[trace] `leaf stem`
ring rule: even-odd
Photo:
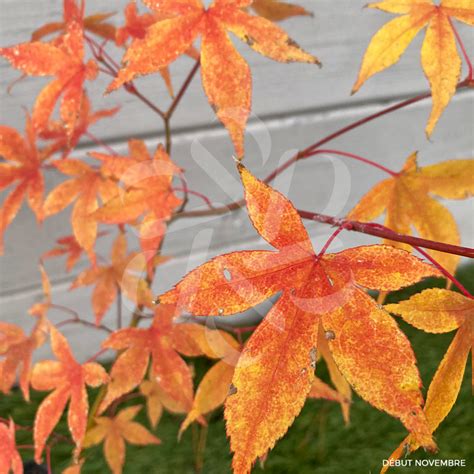
[[[205,425],[199,426],[197,428],[198,433],[197,437],[193,439],[195,448],[194,457],[194,469],[196,474],[201,474],[203,469],[204,463],[204,454],[206,446],[208,430],[208,426],[206,423]]]
[[[194,195],[198,197],[204,201],[209,208],[210,209],[214,209],[214,207],[212,203],[208,197],[202,193],[195,191],[189,189],[189,188],[182,186],[184,187],[174,187],[171,189],[175,192],[181,192],[185,193],[186,197],[188,195]]]
[[[324,255],[334,240],[343,230],[348,229],[349,229],[350,224],[344,223],[338,227],[328,239],[317,256],[318,261]]]
[[[395,177],[399,174],[378,163],[371,160],[352,153],[337,150],[327,149],[318,149],[305,155],[304,158],[307,158],[321,154],[325,154],[336,155],[356,160],[377,168],[394,177]]]
[[[69,324],[79,324],[95,329],[101,330],[106,332],[110,334],[114,331],[104,325],[97,325],[94,323],[78,318],[74,317],[74,318],[69,319],[59,322],[61,323],[56,324],[56,327],[59,328]]]
[[[264,183],[269,183],[276,177],[293,164],[299,160],[305,158],[307,154],[313,152],[317,149],[326,144],[361,126],[366,124],[381,117],[413,104],[421,101],[432,96],[430,91],[411,98],[407,99],[385,108],[375,113],[369,115],[337,130],[304,149],[298,152],[286,162],[277,168],[264,179]],[[470,84],[468,80],[464,80],[458,84],[457,89],[461,89],[466,87]]]
[[[107,150],[111,155],[116,156],[118,155],[118,153],[106,143],[102,140],[95,136],[94,134],[87,130],[88,131],[85,131],[84,135],[88,137],[91,141]]]
[[[467,289],[447,270],[434,258],[426,252],[420,247],[414,246],[416,250],[433,264],[438,270],[458,288],[463,295],[470,299],[474,299]]]
[[[117,329],[121,329],[122,327],[122,293],[121,288],[117,285],[118,286],[117,291]]]
[[[181,87],[178,93],[175,97],[166,113],[165,114],[168,119],[170,119],[174,113],[177,107],[188,88],[200,67],[200,59],[198,59],[189,73]]]

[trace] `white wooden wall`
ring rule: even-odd
[[[391,17],[381,12],[362,9],[366,0],[307,0],[298,2],[314,12],[314,16],[289,20],[283,24],[294,39],[322,60],[324,68],[298,64],[282,65],[261,57],[244,45],[237,45],[251,65],[254,76],[253,115],[248,128],[246,165],[258,176],[264,176],[290,154],[341,127],[404,97],[408,97],[428,89],[419,62],[420,34],[396,67],[373,78],[354,97],[349,94],[363,54],[372,35]],[[421,165],[473,156],[473,91],[463,91],[457,95],[442,118],[431,140],[425,139],[424,128],[430,109],[430,101],[424,101],[360,128],[331,143],[332,148],[354,152],[398,170],[411,152],[418,150]],[[240,198],[242,191],[232,159],[232,147],[226,131],[216,121],[203,93],[200,80],[196,77],[173,120],[174,141],[172,158],[185,169],[191,189],[204,190],[214,203],[224,203]],[[59,214],[38,227],[30,210],[23,209],[6,234],[5,255],[0,258],[0,320],[18,323],[28,327],[31,322],[26,313],[29,306],[41,296],[37,263],[39,255],[50,248],[56,238],[70,232],[68,211]],[[277,179],[275,186],[289,195],[299,208],[343,216],[368,189],[386,176],[372,168],[340,159],[321,156],[302,162]],[[157,292],[167,289],[187,271],[214,255],[237,248],[256,248],[262,246],[243,211],[219,218],[179,221],[171,226],[163,252],[174,257],[158,274],[155,288]],[[126,140],[133,137],[145,138],[151,149],[162,139],[161,121],[133,97],[119,91],[106,97],[101,96],[108,79],[101,78],[87,87],[97,107],[110,107],[120,103],[123,109],[118,116],[97,125],[93,131],[120,152],[126,152]],[[34,27],[61,17],[62,2],[58,0],[0,0],[0,46],[26,41]],[[2,60],[0,64],[0,122],[22,129],[24,118],[23,107],[31,108],[35,95],[46,81],[28,78],[16,85],[11,94],[6,91],[8,84],[19,75]],[[73,277],[88,264],[84,259],[72,274],[65,274],[62,259],[47,262],[47,269],[53,281],[55,302],[74,308],[85,318],[92,319],[89,289],[66,291]],[[103,335],[99,332],[69,327],[65,331],[70,337],[75,350],[83,359],[95,351]],[[459,220],[463,245],[473,246],[472,202],[446,202]],[[159,75],[137,80],[139,90],[165,108],[169,99]],[[343,232],[332,248],[336,250],[348,246],[377,241],[366,236]],[[88,12],[118,10],[125,5],[125,1],[88,0]],[[184,58],[172,66],[173,82],[177,89],[192,65],[191,59]],[[331,229],[321,224],[307,224],[317,247],[324,243]],[[470,53],[474,54],[474,36],[472,30],[457,24]],[[104,237],[99,244],[98,252],[106,256],[110,239]],[[48,190],[60,181],[59,176],[52,174],[47,177]],[[82,149],[72,156],[79,156],[92,148],[84,141]],[[55,322],[65,316],[55,312],[50,315]],[[114,324],[111,313],[104,322]],[[192,206],[201,206],[201,202],[193,201]],[[130,244],[137,247],[136,237]]]

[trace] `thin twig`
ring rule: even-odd
[[[121,329],[122,327],[122,292],[120,287],[118,287],[117,290],[117,329]]]
[[[175,111],[182,98],[187,90],[193,79],[200,67],[200,59],[198,59],[194,65],[190,72],[186,78],[178,93],[175,97],[165,115],[169,119],[171,118]]]
[[[433,264],[438,270],[458,288],[463,295],[470,299],[474,299],[473,297],[465,287],[446,269],[434,258],[427,253],[422,248],[414,246],[416,250]]]
[[[473,65],[470,59],[464,44],[461,37],[458,32],[451,18],[447,17],[450,23],[456,38],[468,67],[468,79],[469,81],[473,81],[474,77],[473,70]]]
[[[95,329],[101,330],[112,334],[113,330],[104,325],[98,325],[94,323],[84,320],[83,319],[74,317],[70,319],[62,321],[55,326],[58,328],[70,324],[78,324]]]
[[[106,150],[112,155],[117,156],[118,154],[117,152],[106,143],[102,140],[95,136],[94,134],[87,130],[84,134],[86,136],[92,141]]]
[[[195,191],[188,189],[190,188],[184,187],[173,187],[172,190],[176,192],[182,192],[186,194],[184,195],[193,195],[203,200],[208,207],[210,209],[214,209],[214,207],[210,199],[202,193]]]
[[[309,153],[304,156],[305,159],[314,156],[322,154],[338,155],[339,156],[345,157],[359,161],[369,165],[373,167],[377,168],[394,177],[398,176],[399,174],[382,165],[369,159],[363,157],[352,153],[337,150],[327,149],[318,149]]]

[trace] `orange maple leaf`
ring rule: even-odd
[[[33,352],[44,344],[49,328],[49,322],[47,319],[47,313],[51,305],[51,286],[47,275],[42,265],[40,265],[41,278],[44,296],[43,301],[32,305],[28,311],[30,315],[36,317],[36,322],[31,331],[27,337],[22,328],[10,323],[0,322],[0,354],[3,358],[0,362],[0,390],[4,393],[8,393],[11,389],[16,380],[17,372],[19,372],[19,385],[25,400],[29,401],[29,387],[31,375],[30,371]]]
[[[57,246],[46,252],[40,258],[45,259],[62,256],[67,256],[66,265],[66,271],[69,273],[76,264],[81,256],[84,250],[79,244],[73,235],[67,235],[56,240]],[[96,260],[93,252],[91,256],[90,254],[92,264],[95,265]],[[100,232],[96,236],[104,235],[106,232]]]
[[[221,406],[231,391],[231,384],[236,364],[240,355],[240,344],[229,334],[221,330],[211,329],[199,324],[182,323],[174,325],[174,346],[181,353],[189,357],[204,355],[212,359],[220,359],[214,366],[209,369],[200,382],[197,388],[191,409],[181,425],[178,436],[180,437],[190,424],[197,420],[202,423],[206,423],[203,416]]]
[[[83,84],[86,79],[91,80],[96,78],[98,70],[97,64],[91,60],[84,64],[83,30],[79,23],[73,21],[67,25],[65,33],[50,43],[46,43],[38,41],[25,43],[10,47],[0,49],[0,55],[7,59],[13,66],[29,76],[56,76],[54,80],[44,87],[36,99],[32,115],[33,124],[38,131],[45,129],[55,106],[61,95],[60,115],[70,137],[75,129],[75,124],[80,111],[83,94]]]
[[[122,395],[131,391],[138,386],[144,377],[151,357],[150,377],[158,383],[163,391],[170,397],[175,400],[188,411],[192,405],[193,389],[191,372],[187,364],[179,355],[173,347],[172,319],[175,313],[173,305],[159,305],[156,309],[152,324],[149,329],[135,328],[127,328],[116,331],[107,338],[102,345],[103,348],[113,349],[121,352],[113,366],[110,373],[111,381],[108,385],[106,395],[99,408],[99,413],[103,412],[112,402]]]
[[[400,316],[407,322],[417,328],[430,333],[444,333],[457,330],[455,335],[442,360],[429,386],[424,410],[431,432],[435,431],[451,410],[458,396],[462,382],[469,353],[473,351],[474,335],[474,300],[455,292],[443,289],[433,288],[423,291],[400,303],[385,305],[385,309]],[[420,447],[419,443],[409,435],[391,455],[391,459],[398,459],[407,449],[410,453]],[[474,374],[472,378],[474,388]]]
[[[81,474],[81,472],[82,466],[85,461],[85,459],[81,459],[76,461],[78,462],[74,462],[61,472],[63,473],[61,474]]]
[[[47,439],[58,422],[69,399],[68,420],[68,425],[73,439],[76,445],[75,456],[80,453],[86,429],[88,408],[88,401],[86,389],[86,385],[96,387],[106,382],[109,378],[102,366],[94,362],[86,363],[82,365],[76,362],[65,337],[52,325],[50,330],[52,351],[58,360],[50,360],[37,362],[32,370],[31,379],[32,386],[35,390],[46,391],[55,390],[42,401],[37,411],[34,424],[35,460],[39,463]]]
[[[365,81],[373,75],[395,64],[418,33],[425,27],[427,28],[421,51],[421,59],[423,70],[431,86],[433,106],[431,114],[426,127],[427,136],[431,135],[439,118],[455,93],[461,72],[461,59],[458,53],[455,34],[451,22],[451,17],[470,25],[474,25],[474,5],[470,0],[444,0],[438,5],[431,0],[386,0],[369,4],[368,7],[403,15],[392,20],[382,27],[373,37],[364,56],[358,78],[353,88],[353,94],[357,91]]]
[[[319,378],[315,377],[312,384],[310,392],[308,394],[308,398],[315,399],[321,399],[338,402],[342,405],[348,402],[341,394]]]
[[[105,39],[114,41],[116,33],[115,27],[111,24],[105,21],[115,14],[113,13],[100,13],[91,15],[84,18],[85,2],[81,1],[80,7],[75,0],[63,0],[63,21],[50,23],[44,25],[33,32],[31,37],[32,41],[38,41],[44,37],[57,32],[61,32],[65,31],[70,23],[75,22],[81,25],[85,30]]]
[[[121,474],[125,459],[125,442],[136,445],[141,445],[160,444],[161,441],[140,424],[136,422],[132,421],[141,409],[141,406],[132,406],[121,410],[114,418],[102,417],[95,418],[96,425],[88,431],[84,443],[84,447],[88,447],[94,445],[104,442],[104,452],[106,461],[114,474]]]
[[[12,420],[10,418],[9,426],[0,422],[0,474],[9,474],[11,471],[14,474],[23,474],[23,463],[20,455],[17,449],[15,439],[15,426]]]
[[[95,316],[96,324],[99,325],[103,317],[117,296],[119,290],[138,305],[152,306],[152,294],[146,281],[138,274],[146,268],[146,262],[142,253],[136,252],[127,253],[127,242],[125,234],[120,233],[114,242],[111,253],[111,264],[94,266],[81,272],[73,283],[70,289],[96,284],[92,296],[92,305]]]
[[[44,203],[44,211],[46,218],[61,211],[76,200],[71,217],[72,228],[77,241],[88,253],[92,252],[97,236],[97,222],[92,215],[99,207],[97,195],[101,198],[102,202],[106,202],[116,196],[119,190],[114,180],[104,177],[99,170],[77,159],[61,159],[52,163],[58,170],[72,178],[63,182],[50,192]]]
[[[277,0],[253,0],[250,7],[256,14],[265,18],[271,21],[280,21],[297,16],[313,16],[313,14],[302,7],[298,5],[284,2]]]
[[[18,181],[17,187],[6,197],[0,210],[0,254],[3,253],[3,236],[5,231],[17,214],[25,197],[29,206],[34,213],[38,221],[43,221],[43,204],[44,182],[40,164],[48,157],[37,149],[35,132],[30,120],[27,118],[25,139],[13,128],[0,125],[0,157],[7,161],[7,163],[0,162],[0,191]]]
[[[225,411],[228,433],[234,453],[233,467],[236,474],[247,473],[256,458],[265,455],[284,434],[300,411],[309,392],[314,378],[314,352],[318,347],[319,327],[323,329],[330,351],[342,374],[361,396],[376,407],[400,419],[419,442],[429,448],[435,447],[422,409],[421,382],[410,343],[393,320],[361,287],[386,291],[409,285],[427,276],[438,274],[437,270],[404,251],[383,245],[368,246],[349,249],[336,254],[316,255],[308,235],[295,208],[285,197],[251,175],[243,166],[239,166],[249,215],[259,234],[279,251],[246,251],[230,253],[216,258],[192,271],[173,289],[160,297],[162,303],[177,304],[177,311],[185,310],[195,315],[226,315],[244,311],[281,291],[280,298],[247,342],[241,355],[232,381],[236,392],[226,400]]]
[[[47,140],[52,140],[52,143],[47,146],[48,156],[62,150],[62,158],[66,158],[69,154],[77,145],[82,137],[88,133],[90,127],[103,118],[111,117],[117,113],[121,108],[117,107],[110,109],[104,109],[93,112],[91,110],[91,105],[87,95],[84,93],[82,100],[78,118],[75,124],[75,128],[71,134],[65,124],[59,121],[50,121],[45,129],[40,132],[40,138]]]
[[[140,245],[147,259],[151,263],[159,248],[166,230],[166,222],[171,216],[173,211],[182,201],[176,196],[171,187],[173,176],[180,171],[172,162],[162,146],[158,146],[152,158],[142,140],[128,140],[130,156],[111,156],[99,153],[91,153],[92,156],[102,161],[102,175],[121,181],[125,185],[125,190],[109,201],[95,213],[95,217],[100,221],[111,224],[129,223],[145,214],[140,226]]]
[[[146,35],[147,30],[149,27],[157,22],[170,18],[170,15],[157,14],[157,12],[140,14],[139,15],[136,4],[133,0],[125,8],[125,25],[122,27],[117,29],[116,36],[116,42],[119,47],[125,45],[129,38],[136,39],[143,39]],[[158,69],[167,87],[170,96],[174,96],[170,73],[168,67]],[[199,60],[199,54],[191,45],[186,52],[187,55],[196,60]]]
[[[318,331],[317,357],[319,354],[326,364],[330,379],[336,390],[337,396],[337,400],[340,404],[343,418],[345,423],[348,424],[350,420],[350,406],[352,402],[352,392],[351,387],[339,369],[336,363],[329,347],[324,328],[321,324]],[[314,391],[320,394],[323,387],[315,380],[312,387],[309,397],[312,398],[312,393],[314,396]]]
[[[420,237],[446,243],[459,244],[461,240],[454,216],[440,203],[429,195],[436,195],[443,198],[452,199],[465,199],[474,194],[474,160],[452,160],[420,168],[417,165],[417,154],[413,153],[407,160],[402,170],[395,177],[384,180],[378,184],[363,197],[348,215],[349,219],[368,222],[385,213],[385,225],[396,232],[409,235],[414,227]],[[444,267],[453,274],[459,261],[458,256],[430,250],[429,253]],[[410,246],[391,241],[385,241],[391,245],[409,250]]]
[[[231,347],[238,349],[238,345],[233,337],[224,331],[210,329],[203,326],[191,323],[181,323],[173,325],[172,334],[172,342],[175,349],[182,354],[188,357],[193,357],[205,355],[211,358],[222,358],[227,352],[231,356]],[[147,412],[152,427],[156,427],[162,413],[164,408],[172,413],[188,413],[190,409],[189,400],[183,402],[168,394],[162,389],[159,383],[154,380],[152,375],[150,379],[143,381],[140,385],[140,391],[146,397],[147,403]],[[217,380],[217,391],[226,383],[222,380]],[[229,388],[230,381],[225,390],[226,395]],[[224,397],[215,407],[223,403]],[[192,405],[196,406],[196,397]],[[199,421],[204,421],[198,414]]]
[[[127,51],[123,59],[125,65],[107,89],[111,91],[132,80],[138,75],[150,74],[167,66],[188,50],[198,36],[202,34],[201,53],[202,81],[207,96],[218,117],[228,130],[240,159],[244,153],[243,139],[245,126],[251,109],[251,75],[249,66],[233,46],[227,34],[227,30],[233,33],[258,52],[274,60],[284,62],[296,61],[312,63],[320,63],[317,59],[304,51],[280,28],[264,18],[250,15],[240,8],[251,5],[252,0],[215,0],[209,8],[205,9],[200,0],[185,0],[177,2],[166,0],[143,0],[147,6],[158,13],[171,17],[148,27],[146,36],[142,39],[135,39]]]

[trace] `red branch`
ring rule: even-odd
[[[354,231],[390,240],[408,244],[414,247],[420,247],[443,252],[462,256],[470,258],[474,258],[474,249],[430,240],[408,235],[400,234],[382,225],[375,223],[367,223],[343,219],[339,219],[334,217],[307,211],[299,210],[299,214],[303,218],[339,227],[342,226],[349,231]]]

